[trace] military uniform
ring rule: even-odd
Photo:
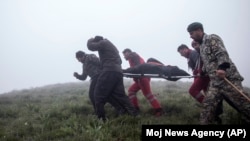
[[[237,92],[233,87],[228,84],[223,79],[216,76],[216,70],[221,69],[226,71],[226,78],[232,82],[236,87],[243,91],[242,82],[243,78],[238,71],[234,63],[230,59],[226,49],[222,40],[220,37],[214,34],[208,35],[204,33],[203,39],[200,48],[200,54],[203,62],[203,66],[202,70],[210,76],[210,82],[206,97],[203,101],[204,105],[201,115],[200,119],[202,124],[212,124],[214,121],[216,108],[218,104],[223,98],[233,107],[238,111],[244,115],[247,120],[247,123],[250,123],[250,102],[244,97]],[[248,96],[250,95],[245,92]]]
[[[87,80],[85,79],[89,76],[91,78],[90,82],[89,93],[89,97],[94,108],[95,111],[96,107],[95,109],[94,91],[94,88],[96,84],[96,81],[98,77],[98,75],[100,71],[100,63],[99,59],[96,55],[92,54],[85,54],[85,57],[84,62],[82,66],[82,73],[81,75],[77,75],[76,78],[80,80]]]
[[[83,63],[82,70],[83,70],[81,75],[77,75],[76,78],[80,80],[87,80],[85,79],[89,76],[91,80],[90,81],[89,93],[89,97],[94,108],[94,109],[96,113],[96,105],[94,93],[95,88],[98,78],[99,74],[101,71],[101,66],[99,58],[94,54],[85,54],[84,56],[85,58]],[[107,100],[107,102],[113,106],[116,110],[117,114],[121,114],[125,112],[125,110],[113,97],[109,97]]]

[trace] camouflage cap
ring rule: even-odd
[[[194,31],[198,29],[201,29],[203,32],[203,25],[201,23],[197,22],[195,22],[191,23],[187,28],[187,31],[190,32]]]

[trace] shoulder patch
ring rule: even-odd
[[[211,45],[214,46],[216,45],[216,40],[215,39],[211,39]]]

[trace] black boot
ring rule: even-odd
[[[156,110],[155,108],[154,115],[157,117],[159,117],[163,115],[163,109],[161,108],[157,108]]]

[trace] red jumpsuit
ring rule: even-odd
[[[139,109],[139,107],[138,100],[136,94],[139,90],[141,90],[143,94],[147,99],[150,103],[153,108],[154,108],[156,113],[155,113],[156,115],[157,111],[161,111],[162,110],[161,106],[159,102],[156,98],[152,93],[150,85],[150,78],[146,77],[143,77],[139,78],[134,78],[134,83],[129,87],[128,91],[128,95],[131,101],[136,108]],[[138,53],[133,52],[129,55],[128,60],[131,68],[139,64],[141,64],[145,63],[144,59],[137,54]]]
[[[194,98],[199,102],[202,103],[204,96],[201,92],[203,89],[203,92],[206,92],[207,90],[208,85],[210,80],[208,76],[204,76],[200,77],[195,77],[193,83],[190,88],[189,91],[190,95]],[[193,75],[200,75],[202,71],[201,72],[203,63],[200,58],[200,57],[199,53],[193,50],[189,50],[189,52],[187,56],[186,57],[188,60],[188,65],[193,71]]]
[[[195,77],[193,82],[189,90],[190,95],[198,101],[198,102],[202,103],[202,102],[204,98],[204,95],[201,93],[202,89],[204,93],[205,91],[206,93],[208,85],[210,80],[209,77],[205,76],[203,77]],[[194,71],[193,74],[193,75],[197,75],[199,74],[199,70],[198,71]]]

